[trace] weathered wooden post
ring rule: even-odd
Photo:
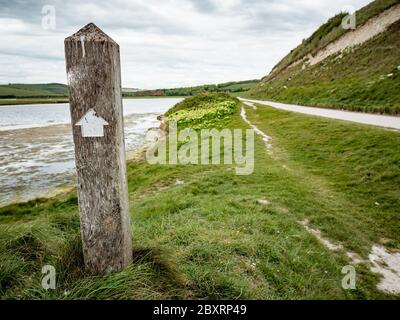
[[[65,49],[66,65],[70,97],[70,108],[75,149],[81,229],[85,266],[94,273],[105,273],[122,269],[132,261],[131,229],[128,203],[122,105],[120,60],[119,45],[91,22],[73,35],[65,39]]]

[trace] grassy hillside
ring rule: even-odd
[[[330,43],[336,40],[345,33],[350,31],[341,27],[342,19],[348,14],[343,12],[331,18],[317,30],[308,38],[303,40],[303,42],[280,61],[273,69],[271,76],[279,72],[294,62],[304,57],[308,54],[314,54]],[[362,25],[369,19],[394,5],[399,3],[398,0],[375,0],[366,6],[357,11],[356,10],[357,22],[358,25]]]
[[[370,272],[367,264],[357,265],[357,290],[345,290],[341,288],[342,267],[350,263],[344,251],[331,252],[297,222],[307,217],[314,228],[319,228],[324,236],[342,243],[345,248],[367,258],[373,244],[384,243],[387,248],[400,248],[399,227],[400,160],[398,151],[400,133],[383,129],[281,111],[260,106],[257,110],[247,109],[248,119],[273,138],[272,154],[267,152],[264,142],[256,135],[254,173],[247,176],[235,176],[234,165],[151,165],[144,161],[129,162],[127,167],[134,248],[134,264],[124,271],[104,276],[93,276],[84,271],[79,233],[79,219],[75,192],[47,200],[43,199],[0,208],[0,294],[1,298],[99,299],[202,298],[221,299],[354,299],[397,298],[377,291],[378,275]],[[224,103],[234,103],[231,112],[214,121],[215,126],[222,125],[231,128],[248,128],[240,117],[240,105],[237,100],[221,95],[202,95],[182,103],[169,113],[169,117],[186,112],[186,121],[182,126],[198,125],[198,112],[205,104],[210,112]],[[45,291],[40,285],[41,267],[45,264],[55,265],[57,272],[57,289]],[[266,199],[268,204],[260,203],[259,199]]]
[[[250,97],[306,105],[377,113],[400,114],[400,21],[391,26],[389,30],[381,34],[361,45],[331,56],[317,64],[303,68],[302,64],[280,71],[276,71],[264,79],[246,95]],[[296,52],[306,52],[308,47],[307,41],[303,46],[299,47]],[[379,8],[378,4],[388,3],[390,2],[374,1],[375,8]],[[376,12],[371,9],[371,3],[367,12]],[[287,57],[282,61],[281,66],[285,65]],[[336,18],[330,22],[341,20]],[[329,30],[328,27],[321,30]]]
[[[202,93],[213,92],[222,92],[233,93],[246,92],[257,84],[259,80],[247,80],[243,81],[235,82],[230,82],[219,84],[204,85],[191,87],[187,87],[167,89],[147,90],[131,93],[126,96],[189,96],[198,94]]]
[[[11,98],[45,98],[66,97],[68,94],[68,88],[65,84],[51,83],[49,84],[16,84],[0,85],[0,99]]]

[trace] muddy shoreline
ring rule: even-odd
[[[3,173],[0,177],[0,207],[32,200],[36,198],[49,198],[75,190],[76,181],[74,148],[70,124],[60,124],[43,127],[0,131],[0,152],[1,156],[0,163]],[[151,127],[142,131],[134,125],[143,121],[136,115],[125,118],[126,161],[139,161],[145,159],[146,150],[154,144],[154,136],[160,137],[164,134],[160,127]],[[146,119],[159,123],[155,114],[146,115]]]

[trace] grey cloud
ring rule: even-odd
[[[370,0],[322,0],[317,2],[313,0],[148,0],[81,1],[43,0],[36,1],[20,0],[12,1],[0,0],[0,23],[7,24],[7,33],[2,35],[0,46],[0,82],[65,82],[65,73],[63,49],[63,39],[89,22],[94,22],[120,44],[123,84],[128,86],[150,88],[218,82],[240,79],[261,77],[290,50],[299,44],[301,39],[309,35],[329,17],[338,12],[346,5],[360,6],[366,4]],[[41,30],[42,5],[54,5],[56,9],[57,30]],[[15,19],[15,26],[10,25],[3,19]]]
[[[48,54],[40,52],[24,51],[19,50],[19,51],[14,50],[2,49],[0,51],[0,55],[15,56],[16,56],[35,59],[50,60],[55,60],[62,61],[65,59],[62,57]]]
[[[212,12],[216,10],[217,9],[217,5],[211,0],[190,0],[194,8],[202,12]]]
[[[0,11],[1,17],[14,18],[20,19],[24,21],[35,22],[40,23],[41,17],[42,7],[47,4],[50,5],[57,4],[57,1],[47,0],[39,0],[35,1],[25,0],[16,0],[12,1],[6,0],[0,0]]]

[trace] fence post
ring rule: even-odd
[[[75,152],[82,242],[85,265],[90,271],[101,274],[121,270],[132,262],[132,248],[126,172],[121,85],[120,56],[118,44],[91,22],[71,36],[65,39],[65,49],[66,65],[69,88],[69,96]]]

